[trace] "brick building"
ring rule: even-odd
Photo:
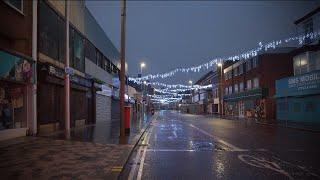
[[[270,50],[250,59],[239,61],[230,66],[223,69],[224,75],[223,85],[224,89],[224,95],[223,99],[224,103],[224,115],[229,116],[243,118],[252,118],[275,119],[275,80],[290,75],[293,71],[291,64],[292,58],[289,52],[294,48],[277,48],[279,49]]]

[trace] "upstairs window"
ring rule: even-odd
[[[246,71],[249,72],[247,71],[251,70],[251,60],[248,60],[246,63]]]
[[[304,53],[294,57],[293,60],[294,64],[293,62],[294,68],[294,75],[298,75],[303,74],[308,72],[308,59],[307,55],[309,54],[306,53]]]
[[[5,0],[6,3],[13,8],[21,13],[23,13],[23,0]]]
[[[234,84],[234,92],[237,93],[238,91],[238,84]]]
[[[97,59],[96,49],[94,45],[87,40],[85,42],[85,57],[89,59],[91,61],[96,64],[96,57]]]
[[[259,88],[259,77],[258,79],[257,77],[253,79],[253,88]]]
[[[238,76],[238,67],[235,67],[234,70],[234,76]]]
[[[247,90],[250,90],[252,87],[251,80],[247,80]]]
[[[84,72],[85,70],[84,51],[84,39],[77,31],[72,28],[70,28],[70,63],[72,67],[80,71]]]
[[[257,56],[253,58],[252,61],[252,68],[256,68],[258,65],[258,57]]]
[[[239,75],[243,74],[243,64],[240,64],[238,68],[239,68],[239,72],[238,73]]]
[[[242,82],[240,82],[239,87],[239,91],[242,92],[244,91],[244,83]]]

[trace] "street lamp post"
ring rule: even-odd
[[[121,0],[121,40],[120,59],[121,63],[120,78],[120,138],[126,137],[125,136],[125,129],[124,125],[125,119],[124,115],[125,95],[124,97],[125,91],[125,33],[126,15],[126,0]]]
[[[220,99],[221,111],[220,115],[221,114],[222,117],[223,115],[224,109],[223,105],[224,107],[223,100],[223,82],[222,84],[223,80],[223,63],[218,63],[219,64],[217,64],[219,68],[220,66],[220,91],[219,95],[220,93]]]

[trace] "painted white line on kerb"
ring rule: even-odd
[[[197,127],[192,124],[189,124],[189,126],[194,128],[201,132],[202,133],[212,138],[218,142],[225,145],[226,146],[232,149],[230,150],[232,151],[250,151],[246,149],[242,149],[225,141],[220,139],[221,138],[216,137],[209,133]]]
[[[140,163],[139,170],[138,168],[137,180],[141,180],[143,171],[144,164],[147,148],[147,146],[144,146],[143,149],[143,151]],[[143,142],[143,144],[148,145],[152,130],[153,130],[153,125],[150,129],[150,133],[149,131],[146,137],[145,142]]]

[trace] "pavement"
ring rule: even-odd
[[[0,142],[0,169],[1,179],[117,179],[129,157],[133,149],[141,136],[154,116],[144,116],[131,120],[131,131],[130,135],[122,139],[119,138],[119,121],[107,122],[99,122],[93,125],[89,125],[79,128],[72,129],[68,136],[63,132],[57,132],[36,137],[21,137]]]
[[[228,120],[215,117],[209,117],[198,115],[182,114],[175,111],[160,111],[157,119],[153,120],[150,126],[139,142],[119,178],[120,179],[145,179],[149,180],[154,179],[264,179],[320,179],[320,169],[319,156],[320,148],[319,133],[303,131],[275,126],[263,126],[253,121],[245,120]]]

